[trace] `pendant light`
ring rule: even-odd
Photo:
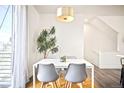
[[[74,12],[72,7],[61,7],[57,9],[57,18],[59,21],[66,22],[70,22],[74,20]]]

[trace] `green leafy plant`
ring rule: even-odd
[[[61,62],[66,62],[66,56],[63,56],[59,59],[61,59]]]
[[[44,58],[48,58],[47,57],[50,52],[53,54],[57,52],[58,52],[58,46],[56,44],[55,28],[54,26],[50,29],[43,29],[39,36],[37,40],[37,43],[38,47],[37,48],[40,53],[43,53],[44,57]]]

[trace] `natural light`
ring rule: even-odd
[[[11,35],[12,31],[12,6],[0,6],[0,12],[1,10],[0,15],[0,87],[8,87],[10,86],[11,76],[11,65],[12,59],[11,61],[12,56],[10,55],[12,55],[11,50],[12,49],[11,46],[11,39],[12,33]]]

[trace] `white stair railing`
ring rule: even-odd
[[[11,50],[7,50],[12,48],[11,47],[10,45],[8,46],[7,47],[7,48],[3,50],[0,50],[0,87],[9,87],[11,82],[11,74],[12,70],[11,68],[12,64],[11,66],[12,60],[12,56],[11,58],[12,54]]]
[[[0,41],[0,88],[2,88],[9,87],[11,82],[11,77],[12,67],[11,63],[12,65],[12,55],[11,48],[12,50],[11,42],[10,42],[6,44],[4,44],[6,39],[10,37],[7,36],[6,38],[6,35],[5,36],[5,41],[4,38],[1,38],[2,41]],[[7,19],[8,15],[9,17],[12,16],[12,13],[8,12],[12,10],[12,8],[9,4],[5,10],[4,9],[5,12],[5,14],[3,14],[3,19],[1,16],[2,20],[1,18],[2,21],[0,23],[0,32],[3,32],[5,33],[3,34],[8,34],[9,31],[12,31],[10,30],[6,31],[5,29],[5,32],[4,31],[2,28],[8,27],[5,25],[6,26],[2,26],[7,23],[6,22],[5,20]],[[12,23],[9,19],[10,26],[12,26],[11,23]],[[1,12],[1,14],[4,13],[4,12]]]

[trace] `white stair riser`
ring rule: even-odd
[[[0,74],[6,73],[10,74],[9,73],[11,74],[11,70],[0,70]]]
[[[11,69],[11,66],[0,66],[0,70],[1,70],[4,69],[2,70],[7,69]]]
[[[11,62],[0,62],[0,66],[7,66],[5,65],[10,66],[11,64]]]
[[[11,77],[11,74],[0,74],[0,78],[3,77]]]
[[[4,49],[0,50],[0,88],[3,87],[8,87],[10,85],[11,81],[11,74],[12,70],[11,67],[12,63],[11,65],[12,61],[12,47],[10,46],[12,46],[10,42],[9,44],[5,45],[7,46],[2,48]]]
[[[7,82],[5,81],[11,81],[11,78],[0,78],[0,82],[5,82],[3,81]]]

